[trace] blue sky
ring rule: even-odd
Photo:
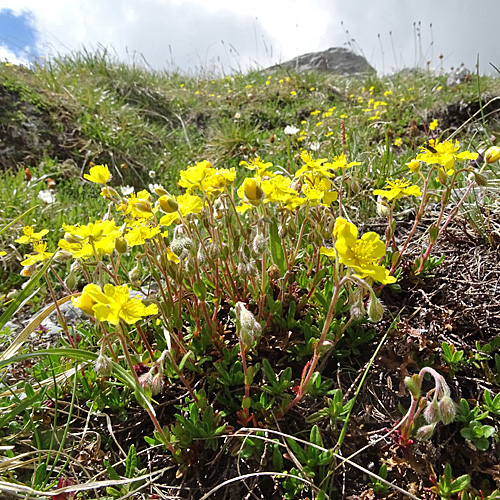
[[[204,69],[214,69],[224,73],[256,67],[266,67],[302,54],[339,46],[351,46],[381,73],[415,66],[436,68],[446,71],[463,63],[473,72],[479,55],[481,72],[493,72],[490,62],[500,67],[499,0],[303,0],[6,0],[0,0],[0,60],[7,58],[27,59],[30,53],[45,57],[84,49],[92,51],[102,46],[122,61],[146,64],[155,69],[179,69],[196,73]]]
[[[19,59],[30,59],[37,54],[36,43],[36,34],[31,26],[30,21],[29,14],[26,13],[17,15],[11,10],[0,11],[0,45],[6,48]]]

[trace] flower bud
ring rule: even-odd
[[[29,277],[33,274],[36,269],[36,265],[27,265],[29,266],[24,266],[20,273],[21,276],[25,277]]]
[[[456,406],[450,396],[444,395],[439,402],[439,415],[442,422],[446,425],[450,423],[455,419],[456,411]]]
[[[212,243],[207,246],[207,255],[211,260],[213,262],[218,259],[221,255],[221,251],[220,246],[216,243]]]
[[[85,238],[81,236],[70,233],[65,233],[64,238],[67,242],[72,243],[81,243]]]
[[[164,386],[164,381],[163,377],[160,373],[156,373],[152,378],[150,384],[150,388],[152,396],[159,394],[162,390]]]
[[[437,423],[433,423],[431,424],[425,425],[419,428],[416,433],[416,439],[421,441],[428,440],[431,438],[435,428],[436,424]]]
[[[276,280],[280,278],[281,277],[281,273],[279,267],[275,264],[273,264],[268,268],[267,273],[271,280]]]
[[[406,385],[413,397],[418,398],[420,397],[421,391],[421,385],[420,383],[418,374],[414,374],[416,375],[405,377],[404,383]]]
[[[199,265],[202,266],[205,264],[207,259],[206,258],[205,251],[204,253],[203,247],[200,246],[199,250],[198,248],[198,251],[196,259]]]
[[[491,146],[493,147],[488,148],[484,154],[486,162],[489,163],[493,163],[499,160],[500,158],[500,147],[496,146]]]
[[[180,256],[183,252],[185,249],[189,251],[191,248],[193,244],[192,240],[184,236],[178,236],[173,239],[173,240],[170,245],[170,247],[172,251],[175,255]]]
[[[127,241],[124,237],[120,237],[115,240],[115,249],[119,254],[123,254],[127,253],[128,249],[128,245]]]
[[[139,199],[135,204],[135,207],[139,212],[144,213],[151,213],[152,209],[151,205],[149,201],[143,199]]]
[[[474,180],[478,186],[486,186],[488,185],[488,181],[487,177],[483,175],[478,172],[473,172]]]
[[[151,389],[151,385],[153,377],[152,374],[152,370],[147,371],[149,372],[141,374],[138,379],[139,383],[139,384],[143,389],[147,388]]]
[[[122,199],[121,198],[117,191],[113,188],[108,186],[103,186],[101,190],[101,196],[113,201],[118,202]]]
[[[381,302],[375,295],[376,294],[372,294],[368,303],[368,314],[370,321],[375,322],[379,322],[383,317],[384,312],[384,308]]]
[[[161,197],[163,196],[167,196],[169,193],[162,187],[157,185],[157,186],[154,187],[154,191],[157,195]]]
[[[245,264],[245,275],[250,276],[255,276],[257,273],[256,269],[253,263],[252,262]]]
[[[96,360],[94,364],[94,369],[96,373],[99,377],[107,377],[111,376],[112,372],[112,363],[111,359],[107,356],[101,353]]]
[[[260,186],[257,180],[253,178],[245,178],[243,185],[243,191],[246,201],[254,206],[258,206],[262,201],[264,197],[264,192]]]
[[[255,237],[252,243],[252,248],[254,253],[259,257],[261,257],[264,253],[266,249],[267,245],[267,240],[262,234],[258,233]]]
[[[388,204],[384,201],[383,197],[379,195],[377,198],[376,210],[378,215],[382,217],[386,217],[388,216],[390,212],[390,208]]]
[[[69,290],[75,290],[77,287],[77,281],[78,281],[75,273],[71,271],[70,271],[64,282],[64,283]]]
[[[245,269],[246,267],[244,263],[243,262],[239,262],[237,267],[237,271],[238,275],[243,277],[246,276],[246,272]]]
[[[427,405],[423,413],[425,419],[427,423],[432,424],[434,424],[438,422],[440,418],[438,403],[436,399],[432,399],[434,400],[427,402]]]
[[[168,213],[173,213],[177,211],[179,207],[178,203],[174,197],[170,195],[162,195],[158,200],[159,205],[163,212]]]
[[[362,301],[351,305],[350,310],[350,315],[351,317],[354,321],[363,319],[366,315],[366,311],[363,305]]]
[[[447,175],[443,168],[439,168],[438,171],[438,179],[441,184],[445,186],[447,185],[448,179]]]
[[[58,250],[54,257],[54,262],[59,263],[65,262],[71,260],[74,256],[69,252],[65,250]]]
[[[262,331],[262,327],[257,321],[251,312],[246,309],[245,304],[241,302],[237,302],[235,306],[237,329],[238,336],[241,342],[245,345],[247,349],[251,348],[255,342],[259,339]]]
[[[139,283],[141,280],[141,270],[139,265],[137,265],[130,271],[128,275],[131,282],[134,283]]]

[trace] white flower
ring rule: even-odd
[[[318,142],[313,142],[315,143],[310,143],[309,148],[314,151],[315,151],[319,150],[320,146],[320,143]]]
[[[54,192],[50,190],[43,190],[38,193],[38,198],[47,204],[52,204],[56,202],[56,196]]]
[[[235,112],[234,118],[237,120],[241,118],[241,115],[238,111],[236,114]]]
[[[124,196],[128,196],[134,192],[134,187],[132,186],[120,186],[120,189],[123,195]]]
[[[150,170],[148,174],[151,179],[154,179],[156,176],[156,172],[152,170]]]
[[[291,125],[287,125],[284,130],[284,133],[288,135],[294,135],[300,131],[301,130]]]

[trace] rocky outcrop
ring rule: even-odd
[[[345,48],[339,47],[334,47],[323,51],[305,54],[274,66],[268,69],[276,69],[280,68],[291,69],[298,71],[309,71],[314,70],[339,75],[346,75],[374,73],[375,69],[368,63],[364,57],[360,56]]]

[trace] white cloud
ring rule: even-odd
[[[29,66],[29,61],[25,58],[21,57],[17,55],[11,50],[6,46],[2,44],[0,47],[0,62],[8,62],[16,65],[20,65]]]
[[[497,49],[500,44],[500,30],[496,28],[500,6],[497,0],[439,0],[421,0],[417,2],[358,0],[353,1],[337,0],[153,0],[0,0],[0,9],[9,8],[17,14],[29,13],[36,31],[39,53],[65,53],[85,47],[91,51],[100,45],[107,47],[123,60],[142,62],[142,55],[152,67],[169,69],[178,64],[182,69],[218,66],[228,73],[232,68],[245,70],[253,60],[264,67],[306,52],[321,50],[334,46],[345,46],[350,36],[370,62],[379,69],[388,71],[432,60],[433,66],[438,66],[440,53],[444,54],[444,67],[457,66],[463,61],[472,70],[479,53],[483,71],[488,70],[490,61],[499,66]],[[420,38],[415,34],[414,23],[421,21]],[[478,16],[478,3],[484,15]]]

